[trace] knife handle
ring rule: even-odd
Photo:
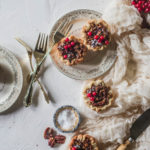
[[[130,143],[130,141],[128,139],[125,143],[125,144],[120,145],[117,149],[118,150],[126,150],[128,146]]]

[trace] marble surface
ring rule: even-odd
[[[52,117],[56,109],[57,108],[63,105],[72,105],[78,108],[81,91],[82,81],[77,81],[69,78],[60,73],[57,69],[53,66],[49,57],[44,64],[43,73],[41,77],[42,81],[49,93],[53,102],[48,105],[45,101],[43,96],[37,85],[35,86],[34,91],[34,99],[33,104],[30,108],[25,108],[22,104],[24,93],[25,93],[26,85],[24,80],[24,86],[21,94],[17,102],[7,111],[0,115],[0,149],[3,150],[43,150],[47,150],[52,148],[47,146],[47,142],[43,138],[43,130],[48,126],[54,127]],[[57,19],[67,12],[77,9],[91,9],[96,10],[102,12],[110,0],[0,0],[0,45],[4,46],[14,53],[18,59],[23,69],[24,79],[30,70],[27,54],[25,48],[18,43],[14,38],[19,37],[26,41],[33,49],[39,32],[44,32],[49,33],[51,28]],[[62,149],[61,145],[60,147],[55,148],[56,150]]]

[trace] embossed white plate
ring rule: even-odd
[[[98,52],[89,51],[86,56],[84,62],[80,64],[72,66],[68,66],[64,64],[59,60],[57,58],[55,54],[52,57],[53,62],[58,69],[60,71],[65,75],[71,78],[82,80],[90,79],[98,77],[102,75],[110,69],[114,63],[116,59],[116,45],[114,41],[112,41],[109,47],[106,49],[102,51]],[[68,13],[60,18],[55,24],[52,29],[50,35],[50,48],[53,44],[53,38],[55,33],[62,22],[67,21],[68,21],[73,24],[73,26],[69,34],[70,35],[74,35],[81,38],[81,30],[84,24],[85,25],[89,20],[94,19],[100,19],[102,15],[101,13],[91,10],[83,9],[79,9],[81,10],[76,10]]]
[[[15,102],[19,96],[22,88],[23,82],[22,72],[21,67],[18,61],[14,55],[8,50],[5,48],[1,46],[0,47],[0,112],[2,112],[6,110],[12,106]]]

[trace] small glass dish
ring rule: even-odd
[[[68,105],[64,105],[66,106],[63,106],[57,109],[54,115],[53,119],[55,127],[60,131],[64,133],[70,133],[75,132],[78,128],[80,124],[81,120],[80,114],[79,113],[77,109],[72,106]],[[69,125],[69,123],[72,123],[72,125]],[[70,127],[71,126],[73,127]]]

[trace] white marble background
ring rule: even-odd
[[[25,90],[25,83],[22,92],[18,100],[12,108],[4,113],[0,115],[0,150],[47,150],[52,148],[47,146],[47,142],[43,138],[43,132],[46,127],[49,126],[53,127],[52,117],[56,109],[61,105],[70,104],[78,107],[79,103],[80,91],[82,83],[81,81],[77,81],[64,76],[51,64],[51,60],[48,58],[45,64],[45,71],[41,78],[42,82],[44,83],[52,98],[55,103],[47,105],[42,94],[37,87],[35,90],[34,99],[33,105],[28,108],[24,108],[22,104],[23,97]],[[25,78],[29,69],[29,65],[25,48],[20,45],[13,37],[19,37],[26,41],[33,49],[39,32],[45,32],[49,33],[50,29],[57,19],[67,12],[77,9],[84,8],[96,10],[102,12],[107,5],[110,0],[0,0],[0,45],[4,46],[15,54],[19,60],[22,66],[24,76]],[[60,145],[60,147],[54,149],[62,149]]]

